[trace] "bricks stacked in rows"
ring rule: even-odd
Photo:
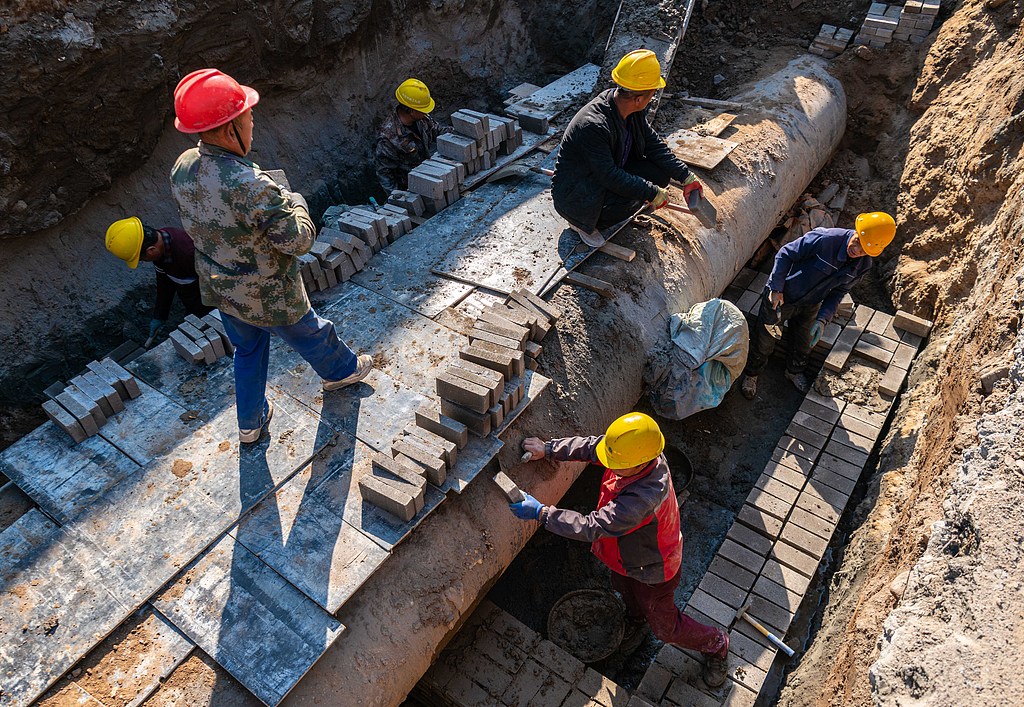
[[[108,418],[124,409],[124,401],[138,397],[142,393],[138,383],[132,375],[110,358],[88,363],[86,371],[71,379],[68,385],[54,385],[47,389],[50,398],[42,404],[43,410],[50,419],[70,436],[76,444],[88,437],[97,434]]]
[[[376,226],[357,215],[346,212],[333,221],[334,225],[322,228],[309,253],[299,256],[300,273],[308,292],[328,289],[348,280],[365,266],[374,252],[369,242],[378,243]],[[357,230],[364,235],[354,234]]]
[[[364,500],[392,514],[404,521],[408,522],[423,508],[425,501],[426,474],[422,469],[401,460],[377,453],[371,459],[372,473],[362,476],[359,480],[360,492]]]
[[[918,44],[922,43],[931,31],[940,7],[940,0],[908,0],[900,13],[898,25],[893,35],[894,39]]]
[[[189,314],[176,330],[170,333],[169,338],[177,353],[188,362],[194,364],[204,363],[209,365],[225,355],[232,355],[234,350],[221,321],[219,312],[215,310],[200,318]]]
[[[834,58],[845,50],[853,37],[853,31],[845,28],[837,28],[831,25],[823,24],[818,34],[809,47],[809,52],[828,58]]]
[[[901,7],[894,5],[890,6],[883,3],[872,2],[866,17],[855,40],[855,44],[866,45],[875,48],[884,48],[892,39],[898,27],[902,11]]]
[[[920,344],[930,331],[932,323],[900,310],[894,316],[888,317],[886,329],[883,333],[888,341],[898,340],[892,348],[891,355],[879,384],[878,390],[881,395],[893,397],[898,393],[907,377],[911,363],[915,357]]]

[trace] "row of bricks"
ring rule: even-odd
[[[662,647],[637,688],[635,696],[643,700],[642,704],[659,705],[677,705],[681,707],[711,707],[720,705],[724,707],[752,707],[756,699],[757,693],[736,682],[725,688],[709,693],[704,685],[701,677],[703,657],[694,652],[684,650],[667,643]]]
[[[874,362],[887,367],[895,359],[901,368],[908,368],[919,346],[931,328],[932,323],[899,310],[895,316],[859,306],[850,325],[844,328],[824,366],[835,372],[841,372],[851,353],[856,352]]]
[[[918,14],[937,15],[940,9],[940,0],[907,0],[902,11],[905,13]]]
[[[69,435],[76,444],[97,433],[108,418],[124,409],[124,401],[138,397],[142,393],[138,383],[132,375],[109,357],[99,361],[87,363],[87,370],[74,378],[58,392],[53,385],[46,390],[51,397],[43,403],[42,407],[48,418]]]
[[[468,431],[465,425],[442,414],[428,404],[416,411],[415,424],[409,425],[399,437],[392,442],[391,457],[381,454],[374,455],[371,462],[371,475],[363,476],[358,483],[364,500],[408,523],[423,508],[426,482],[440,487],[446,480],[447,472],[457,461],[458,451],[468,444]]]
[[[836,28],[834,25],[823,24],[816,39],[826,40],[824,39],[834,39],[845,43],[852,39],[855,31],[845,28]]]
[[[929,32],[933,27],[935,20],[935,16],[925,15],[903,14],[900,18],[898,26],[899,29],[910,31],[920,31]]]
[[[375,251],[368,241],[372,241],[378,251],[380,247],[375,228],[370,222],[362,222],[357,215],[343,223],[333,219],[333,226],[324,226],[309,253],[299,256],[300,273],[308,292],[328,289],[348,280],[366,266]],[[356,235],[351,232],[366,229],[374,235]]]
[[[200,318],[189,313],[179,327],[168,335],[175,350],[183,359],[193,364],[212,364],[222,357],[233,355],[234,349],[221,320],[219,311],[214,310]]]

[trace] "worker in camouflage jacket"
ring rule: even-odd
[[[425,84],[417,79],[409,78],[396,89],[397,105],[382,123],[375,145],[374,163],[378,179],[383,189],[388,192],[407,189],[409,172],[428,158],[435,151],[437,136],[449,130],[440,126],[429,114],[436,106]]]
[[[202,69],[185,76],[175,90],[176,127],[187,134],[199,133],[200,143],[179,157],[171,172],[171,185],[182,223],[194,240],[196,268],[204,303],[221,310],[223,324],[233,345],[237,413],[241,443],[253,443],[260,438],[270,422],[274,409],[265,396],[271,333],[279,336],[308,362],[323,380],[323,390],[335,390],[363,379],[371,370],[372,358],[367,355],[356,356],[338,337],[333,323],[319,317],[311,307],[299,271],[297,256],[310,251],[316,233],[304,197],[278,184],[246,156],[251,148],[253,133],[252,107],[260,100],[257,92],[215,69]]]
[[[604,466],[597,509],[587,514],[542,504],[524,491],[524,500],[509,505],[516,518],[539,521],[546,530],[569,539],[591,542],[592,553],[612,571],[611,584],[622,596],[627,610],[627,626],[622,645],[635,650],[647,623],[659,640],[704,653],[706,663],[703,678],[710,687],[720,687],[726,679],[729,638],[724,629],[700,623],[682,612],[675,603],[674,593],[679,584],[683,545],[678,505],[667,460],[662,453],[666,442],[656,422],[646,414],[633,412],[614,420],[604,436],[576,437],[543,441],[533,436],[524,440],[523,447],[534,460],[581,461]]]

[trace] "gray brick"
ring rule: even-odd
[[[826,437],[830,434],[833,424],[802,410],[798,410],[794,415],[793,419],[793,423],[816,432],[820,436]]]
[[[70,387],[76,388],[87,399],[98,405],[105,419],[113,416],[114,412],[112,405],[102,390],[80,375],[71,379],[65,389],[66,390]],[[121,406],[123,410],[123,404]]]
[[[777,448],[783,453],[788,453],[808,460],[813,462],[817,457],[820,450],[814,446],[793,438],[786,435],[781,438]]]
[[[844,411],[844,416],[849,416],[868,423],[874,427],[880,429],[884,426],[885,416],[871,411],[860,406],[849,404]]]
[[[787,522],[794,524],[803,529],[827,541],[830,540],[838,518],[834,521],[827,520],[798,506],[793,509]]]
[[[773,451],[771,459],[774,463],[787,467],[804,475],[808,475],[813,467],[813,461],[784,452],[781,448],[776,447]]]
[[[792,421],[784,433],[806,444],[815,449],[821,449],[827,438],[827,437],[794,421]]]
[[[415,413],[416,424],[422,428],[456,444],[459,449],[464,448],[468,442],[468,430],[464,424],[442,414],[431,405],[427,404],[419,408]]]
[[[493,392],[487,388],[468,381],[449,372],[445,371],[438,374],[435,383],[436,392],[444,400],[450,401],[467,408],[477,413],[485,413],[492,405],[491,399]]]
[[[784,526],[780,536],[780,540],[788,543],[800,550],[812,556],[817,560],[820,560],[828,546],[828,540],[820,537],[792,523],[788,523]]]
[[[544,680],[538,692],[535,694],[531,703],[531,707],[561,707],[565,700],[573,692],[573,687],[571,683],[554,674],[548,674]]]
[[[672,680],[665,694],[665,700],[674,705],[685,705],[685,707],[719,707],[719,700],[691,685],[686,679],[677,678]]]
[[[484,342],[476,342],[459,352],[461,359],[470,361],[502,373],[508,381],[515,375],[522,375],[525,365],[523,352],[515,351]]]
[[[735,609],[743,605],[747,596],[747,591],[723,579],[712,573],[705,573],[697,587],[710,596]]]
[[[461,135],[476,140],[483,139],[487,131],[487,126],[482,120],[469,114],[465,111],[460,110],[451,114],[450,120],[455,131]]]
[[[780,563],[798,571],[808,577],[813,577],[817,570],[820,558],[808,554],[804,551],[793,546],[779,539],[773,548],[770,559],[775,559]]]
[[[515,483],[503,472],[499,472],[493,476],[493,480],[510,503],[516,503],[521,501],[525,498],[522,492]]]
[[[820,519],[833,525],[837,524],[845,505],[846,495],[833,489],[812,483],[802,492],[796,503],[796,507],[792,513],[796,513],[798,509],[804,512],[812,514]],[[836,502],[843,499],[841,503]]]
[[[782,586],[797,595],[804,595],[811,581],[810,578],[791,568],[781,564],[775,560],[769,560],[761,571],[761,575]]]
[[[833,346],[831,351],[825,361],[824,366],[829,370],[836,372],[842,371],[848,359],[859,339],[863,329],[857,326],[849,326],[845,327]]]
[[[524,349],[531,333],[531,329],[519,326],[507,320],[500,322],[494,320],[505,319],[491,312],[483,312],[473,328],[491,333],[514,342],[514,345],[502,344],[511,348]]]
[[[752,591],[757,596],[759,596],[785,609],[795,615],[803,598],[803,594],[790,591],[781,585],[762,575],[756,582]]]
[[[891,364],[886,370],[884,374],[879,381],[878,388],[879,394],[883,396],[895,397],[900,392],[908,374],[907,370],[898,367]]]
[[[492,428],[498,428],[502,423],[504,419],[504,405],[499,401],[487,411],[491,417]]]
[[[731,607],[717,599],[697,589],[691,596],[687,605],[696,609],[710,618],[719,625],[724,627],[730,625],[735,616],[735,608]]]
[[[548,673],[544,668],[532,659],[528,659],[513,678],[509,686],[501,697],[502,703],[510,707],[529,707],[534,697],[540,689]]]
[[[188,362],[193,364],[197,364],[205,360],[205,356],[203,350],[192,340],[178,330],[172,330],[168,337],[176,351],[180,356]]]
[[[786,518],[792,505],[756,487],[754,487],[748,495],[746,503],[782,520]]]
[[[868,458],[868,453],[847,446],[837,441],[833,440],[825,447],[825,452],[840,459],[850,465],[862,469]]]
[[[763,475],[794,488],[798,490],[802,488],[805,484],[809,474],[802,471],[796,470],[791,467],[781,463],[770,461],[766,466],[763,472]],[[777,493],[781,498],[786,498]]]
[[[131,374],[118,363],[110,358],[103,358],[100,363],[111,370],[114,375],[117,375],[124,385],[130,398],[134,399],[141,395],[141,390],[134,376]]]
[[[411,521],[416,512],[416,504],[412,495],[403,492],[393,486],[382,481],[376,477],[367,475],[359,479],[360,492],[364,500],[388,512],[406,522]]]
[[[880,428],[869,422],[866,422],[853,416],[848,410],[840,419],[838,425],[842,429],[854,433],[862,437],[873,441],[876,440],[880,432]]]
[[[851,479],[821,467],[814,470],[811,483],[817,485],[825,485],[847,495],[851,494],[856,484],[856,479]]]
[[[436,486],[440,487],[445,483],[447,476],[447,470],[445,462],[441,459],[434,457],[420,445],[416,444],[414,438],[407,436],[395,442],[392,446],[392,452],[396,461],[404,466],[416,469],[418,473],[422,473],[427,481]]]
[[[43,402],[42,407],[48,418],[54,422],[59,428],[69,435],[76,444],[85,440],[87,435],[81,423],[69,412],[54,400],[50,399]]]
[[[888,365],[892,358],[892,352],[886,351],[863,340],[857,343],[855,350],[856,353],[870,361],[878,364],[884,367]]]
[[[545,638],[538,643],[532,653],[534,658],[551,671],[570,683],[576,683],[583,675],[587,667],[574,656]]]
[[[533,644],[525,645],[514,639],[507,638],[504,634],[499,634],[490,630],[483,630],[472,647],[490,659],[503,670],[511,675],[516,674],[527,658],[527,650],[531,650]],[[504,631],[504,624],[500,624],[498,629]]]
[[[782,500],[791,506],[795,503],[799,494],[799,490],[789,485],[776,480],[762,473],[755,483],[756,487]]]
[[[468,334],[469,339],[471,343],[476,343],[480,340],[486,342],[515,351],[521,351],[525,348],[525,344],[513,339],[508,338],[477,327],[473,327]],[[479,322],[479,324],[486,326],[487,322]]]
[[[462,162],[468,162],[477,157],[477,148],[475,140],[459,134],[447,134],[438,136],[437,141],[437,151],[447,158]]]
[[[490,699],[485,689],[475,682],[468,676],[460,672],[449,683],[446,687],[446,691],[451,699],[457,704],[462,705],[473,705],[474,707],[487,704]]]
[[[779,519],[749,504],[744,504],[739,513],[737,514],[736,519],[756,531],[772,539],[776,538],[782,527],[782,521]]]
[[[496,403],[500,394],[504,389],[504,378],[501,373],[468,362],[458,361],[451,364],[445,372],[449,375],[481,387],[489,391],[489,407]],[[460,364],[464,363],[469,363],[468,367]]]
[[[380,480],[386,483],[399,482],[399,489],[403,484],[413,487],[405,491],[410,495],[414,496],[425,488],[427,482],[425,476],[420,468],[382,453],[375,452],[371,459],[372,468]]]
[[[636,694],[656,705],[661,703],[667,689],[673,678],[673,674],[663,666],[653,662],[647,669],[637,689]]]
[[[412,170],[408,176],[408,182],[409,190],[426,197],[436,202],[444,199],[444,181],[423,171]]]
[[[442,414],[454,419],[466,426],[470,432],[482,437],[490,433],[492,426],[491,416],[489,412],[478,413],[445,399],[440,400]]]
[[[461,658],[458,662],[458,672],[470,677],[491,695],[498,698],[507,690],[513,679],[513,675],[500,667],[489,658],[481,653],[470,650],[463,652]]]
[[[729,539],[725,539],[719,549],[718,552],[721,556],[742,568],[755,573],[759,571],[765,559],[757,553],[750,550],[740,545]]]
[[[750,616],[761,623],[778,637],[783,638],[787,632],[792,620],[794,613],[769,601],[758,596],[752,596],[751,607],[748,612]]]
[[[81,409],[87,411],[95,423],[97,429],[106,423],[107,418],[98,403],[93,400],[75,385],[68,385],[62,393],[57,396],[57,401],[77,418],[87,432],[89,431],[84,420],[80,414]],[[79,405],[77,410],[70,405],[71,400]]]
[[[834,425],[840,416],[840,412],[834,409],[825,407],[815,402],[805,398],[800,407],[799,411],[816,418],[830,425]]]
[[[410,436],[427,445],[429,448],[438,450],[446,464],[450,468],[456,464],[458,457],[458,449],[457,444],[415,424],[408,424],[404,431],[405,436]]]
[[[765,671],[769,670],[777,654],[777,650],[763,645],[753,640],[737,630],[733,630],[730,634],[730,652]],[[746,623],[744,620],[739,623]]]
[[[861,452],[866,455],[870,453],[874,446],[875,440],[861,435],[842,427],[837,427],[834,431],[831,438],[831,442],[837,442],[845,446]]]

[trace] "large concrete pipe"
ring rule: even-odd
[[[803,56],[734,99],[744,104],[731,139],[740,145],[713,173],[700,176],[713,194],[722,223],[717,231],[701,229],[691,216],[669,217],[680,236],[655,239],[641,229],[627,238],[639,256],[630,263],[589,264],[588,273],[606,267],[621,293],[610,301],[563,286],[554,300],[565,313],[543,344],[542,371],[554,380],[547,395],[534,402],[509,434],[501,459],[519,484],[544,502],[555,503],[575,480],[583,465],[537,463],[516,467],[518,443],[529,434],[547,437],[598,432],[640,399],[642,373],[649,349],[667,336],[664,314],[719,295],[836,148],[844,130],[846,109],[842,88],[820,59]],[[288,698],[288,705],[394,705],[400,703],[471,611],[536,531],[537,525],[516,520],[486,472],[458,498],[450,499],[428,518],[343,608],[339,616],[348,633],[325,654]]]

